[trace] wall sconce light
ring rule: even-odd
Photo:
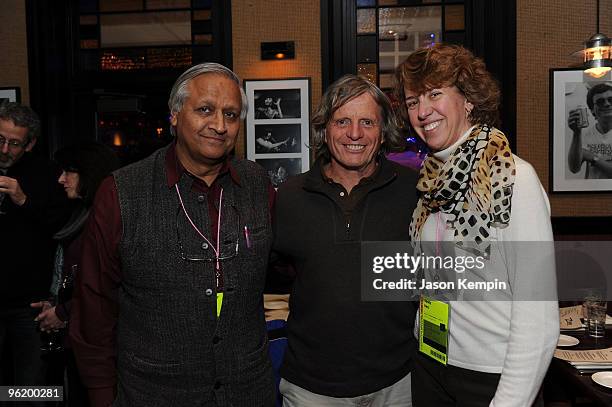
[[[295,59],[295,41],[287,41],[285,42],[261,42],[261,60],[274,60]]]
[[[604,34],[599,32],[599,0],[597,0],[597,16],[596,29],[597,33],[584,43],[584,50],[582,51],[584,62],[585,73],[597,78],[603,77],[605,75],[612,69],[612,40]]]

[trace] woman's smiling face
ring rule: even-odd
[[[431,89],[419,95],[407,88],[404,88],[406,105],[410,123],[418,135],[428,146],[433,151],[441,151],[453,145],[472,125],[468,118],[473,106],[459,90],[456,86]]]

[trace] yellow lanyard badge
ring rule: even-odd
[[[439,301],[433,300],[421,295],[420,300],[419,311],[419,351],[446,366],[448,360],[449,310],[449,304]]]
[[[219,318],[221,311],[222,304],[223,300],[223,292],[220,292],[216,294],[216,312],[217,318]]]

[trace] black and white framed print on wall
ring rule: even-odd
[[[310,78],[289,78],[274,80],[245,80],[244,85],[249,106],[249,110],[246,119],[245,133],[246,143],[246,155],[247,159],[257,162],[267,170],[273,186],[277,187],[289,177],[309,170],[310,116]]]
[[[6,101],[21,103],[20,92],[20,88],[18,87],[0,87],[0,104]]]
[[[612,76],[611,72],[600,78],[593,78],[581,70],[571,69],[550,69],[550,76],[550,182],[551,192],[595,192],[612,191]]]

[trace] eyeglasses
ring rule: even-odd
[[[8,139],[3,136],[0,136],[0,146],[5,145],[3,144],[8,144],[9,148],[18,148],[26,146],[29,142],[24,142],[14,139]]]
[[[610,97],[603,97],[593,101],[599,107],[604,107],[606,103],[606,101],[608,105],[612,105],[612,96],[608,96]]]
[[[225,213],[232,214],[223,218],[229,220],[222,225],[219,248],[219,255],[217,259],[214,252],[205,241],[198,238],[200,247],[200,251],[212,254],[208,256],[198,253],[188,253],[184,250],[183,241],[180,234],[179,220],[183,217],[180,206],[177,212],[176,221],[176,234],[180,258],[185,261],[196,262],[206,262],[227,261],[237,256],[239,248],[240,226],[240,219],[238,211],[235,207],[231,206],[229,211],[224,208]],[[226,233],[228,226],[233,233]]]

